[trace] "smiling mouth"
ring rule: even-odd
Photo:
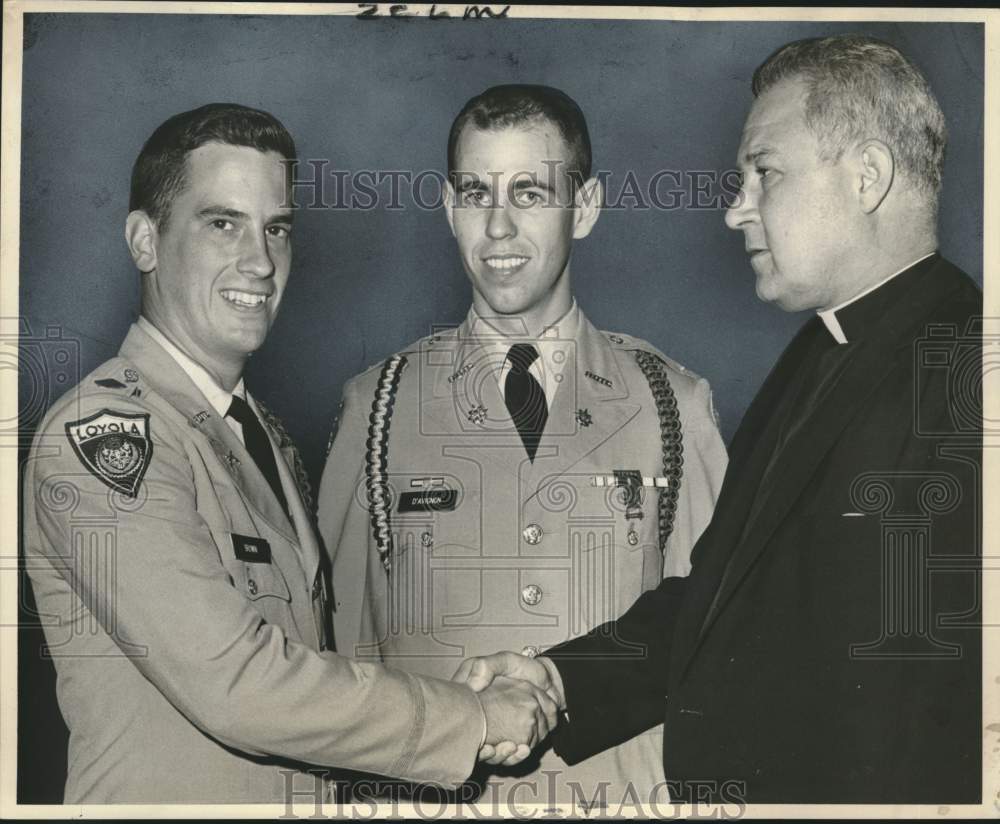
[[[220,292],[222,298],[232,305],[245,309],[255,309],[264,305],[270,296],[270,295],[231,289],[227,289]]]
[[[482,259],[484,263],[495,272],[503,274],[509,274],[519,270],[531,259],[527,257],[518,255],[493,255]]]

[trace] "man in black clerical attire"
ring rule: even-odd
[[[776,51],[753,75],[753,104],[738,148],[743,188],[725,221],[743,233],[761,297],[787,311],[817,310],[783,354],[745,415],[731,446],[730,463],[713,519],[694,549],[689,578],[667,578],[619,619],[531,660],[508,652],[466,662],[455,676],[479,689],[500,673],[525,678],[550,691],[567,713],[555,734],[555,750],[570,764],[664,720],[664,767],[674,799],[759,802],[978,803],[981,798],[980,484],[982,443],[981,380],[981,294],[971,280],[937,253],[936,210],[946,140],[944,117],[923,75],[899,50],[869,37],[844,36],[793,42]],[[500,760],[515,748],[502,743],[480,755]]]

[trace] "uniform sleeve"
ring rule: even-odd
[[[723,481],[728,461],[726,449],[719,430],[708,381],[699,377],[682,408],[683,420],[683,472],[676,524],[667,545],[664,568],[664,577],[686,577],[691,571],[690,553],[711,520]]]
[[[369,592],[368,571],[371,563],[369,537],[370,525],[364,486],[365,453],[368,435],[368,406],[355,379],[345,387],[338,428],[325,464],[318,497],[318,518],[321,537],[331,560],[334,613],[333,623],[336,648],[343,655],[358,657],[358,650],[375,650],[372,612]]]
[[[35,445],[25,481],[29,550],[47,555],[85,605],[148,681],[193,724],[222,743],[246,753],[271,755],[452,786],[461,782],[472,769],[480,740],[483,713],[475,695],[467,688],[315,651],[288,639],[279,627],[267,623],[231,582],[209,530],[197,511],[192,463],[200,456],[149,409],[115,398],[122,414],[150,412],[151,459],[134,499],[113,491],[71,450],[61,417],[54,415]],[[117,519],[113,578],[74,572],[74,565],[61,562],[79,539],[79,525],[111,515]],[[78,409],[84,415],[100,410],[92,398]]]

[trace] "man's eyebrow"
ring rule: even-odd
[[[457,176],[459,184],[457,188],[460,193],[472,191],[485,191],[487,187],[483,180],[477,176],[471,176],[467,173],[461,173]]]
[[[219,205],[210,205],[198,211],[198,217],[218,216],[236,219],[246,219],[250,216],[239,210]]]
[[[769,147],[762,147],[745,153],[743,160],[746,164],[753,165],[763,158],[764,158],[775,153],[775,150]]]
[[[554,194],[555,189],[546,182],[541,182],[536,174],[521,174],[515,179],[513,187],[515,191],[518,191],[531,188],[539,188]]]
[[[210,205],[198,211],[198,217],[224,217],[236,220],[249,220],[250,216],[246,213],[242,211],[228,207],[217,205]],[[266,223],[272,223],[279,222],[292,223],[294,212],[290,210],[283,210],[268,217]]]

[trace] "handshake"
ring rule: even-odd
[[[558,711],[566,709],[562,681],[555,664],[545,657],[532,658],[512,652],[500,652],[493,655],[466,659],[452,677],[453,681],[464,683],[477,693],[484,711],[487,725],[485,742],[479,753],[479,760],[496,765],[513,766],[526,758],[534,747],[544,739],[557,723]]]

